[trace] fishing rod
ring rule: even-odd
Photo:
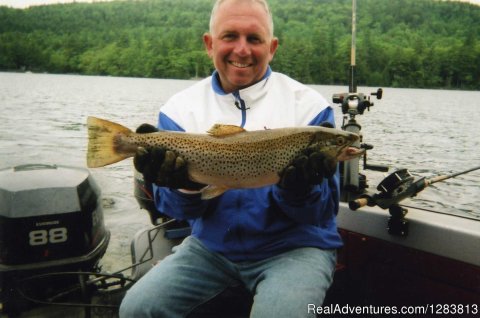
[[[413,197],[430,185],[439,182],[475,171],[480,169],[480,166],[478,166],[467,170],[447,175],[442,175],[428,179],[424,177],[414,182],[414,178],[407,169],[402,169],[391,174],[380,183],[377,188],[380,192],[372,195],[366,194],[362,195],[358,198],[349,202],[349,206],[351,210],[356,210],[367,205],[372,206],[376,205],[383,209],[387,209],[405,199],[409,197]]]
[[[480,166],[473,168],[460,172],[448,175],[437,176],[437,177],[427,180],[428,181],[428,185],[430,185],[434,183],[443,181],[450,178],[453,178],[460,175],[466,174],[473,171],[478,170],[480,169]]]
[[[352,29],[351,50],[351,58],[349,86],[349,92],[352,93],[356,93],[357,91],[357,86],[355,78],[356,58],[356,0],[352,0]]]
[[[361,126],[356,119],[356,115],[362,115],[365,110],[370,110],[370,107],[374,105],[369,98],[374,95],[379,101],[382,97],[383,91],[380,87],[377,91],[367,95],[357,92],[356,69],[356,0],[352,0],[352,33],[349,78],[349,93],[337,93],[332,96],[333,103],[341,105],[342,112],[344,115],[342,125],[342,129],[346,131],[361,135]],[[355,158],[341,164],[341,201],[348,202],[350,199],[355,198],[367,188],[365,177],[359,173],[359,158]],[[365,151],[363,163],[363,168],[378,171],[388,172],[388,167],[367,164],[366,155]],[[373,146],[368,144],[362,144],[358,141],[351,146],[368,150],[373,149]]]
[[[439,182],[475,171],[480,169],[480,165],[473,168],[452,174],[442,175],[428,179],[424,177],[416,181],[407,169],[402,169],[393,173],[384,179],[377,187],[379,193],[371,194],[362,194],[357,199],[349,201],[349,209],[356,210],[365,206],[378,206],[383,209],[388,209],[391,216],[388,222],[388,233],[395,235],[404,236],[408,235],[408,221],[404,218],[408,211],[406,208],[400,206],[399,203],[406,198],[413,197],[430,185]]]

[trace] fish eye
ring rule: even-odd
[[[345,138],[341,136],[339,136],[336,141],[337,145],[341,145],[345,144]]]

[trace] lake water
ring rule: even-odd
[[[195,81],[60,75],[9,73],[0,73],[0,168],[34,163],[55,164],[85,167],[87,141],[86,118],[90,115],[108,119],[122,124],[133,129],[144,122],[156,123],[159,108],[174,93],[193,84]],[[384,98],[380,101],[374,100],[375,106],[356,119],[362,126],[364,142],[374,145],[374,149],[369,151],[369,163],[386,165],[391,168],[389,173],[400,168],[408,168],[415,177],[429,177],[461,171],[480,165],[480,92],[384,88]],[[106,225],[111,232],[111,242],[102,263],[106,271],[115,271],[131,264],[130,253],[130,242],[136,232],[150,223],[147,213],[139,209],[133,195],[133,168],[130,159],[110,166],[90,171],[102,189]],[[480,220],[480,170],[430,186],[407,204],[446,213],[452,213]],[[346,92],[347,86],[318,86],[313,87],[330,100],[333,93]],[[372,191],[385,175],[381,173],[366,171]],[[342,120],[341,110],[335,106],[339,128]],[[360,87],[358,92],[369,93],[377,89]]]

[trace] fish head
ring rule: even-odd
[[[359,135],[349,132],[337,129],[331,128],[319,127],[315,127],[319,129],[314,134],[311,142],[308,148],[315,149],[316,151],[320,151],[326,155],[336,158],[344,149],[352,145],[359,140]]]

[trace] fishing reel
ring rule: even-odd
[[[408,236],[408,220],[405,219],[408,210],[400,206],[399,203],[406,198],[413,197],[425,188],[428,184],[425,178],[420,178],[417,182],[407,169],[401,169],[387,176],[377,187],[378,193],[372,194],[363,194],[357,199],[349,202],[349,206],[351,210],[355,210],[366,205],[371,206],[379,206],[380,208],[389,210],[390,216],[388,223],[388,232],[393,235],[404,236]]]
[[[379,100],[382,98],[383,94],[382,88],[380,88],[375,92],[370,93],[370,95],[366,95],[362,93],[340,93],[334,94],[332,98],[333,102],[337,104],[341,104],[342,112],[344,114],[348,114],[352,117],[363,114],[365,110],[369,110],[371,106],[374,106],[374,104],[371,100],[371,96],[375,96]]]

